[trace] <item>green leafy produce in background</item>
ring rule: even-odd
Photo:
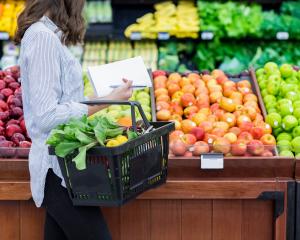
[[[296,39],[300,39],[300,3],[291,1],[285,3],[284,1],[278,14],[272,10],[270,11],[263,11],[260,5],[254,4],[249,4],[237,2],[227,2],[223,3],[219,2],[208,2],[198,1],[198,6],[200,18],[200,27],[201,31],[212,31],[214,34],[216,39],[225,38],[236,38],[236,39],[248,37],[271,39],[275,38],[277,32],[287,32],[290,34],[290,38]]]

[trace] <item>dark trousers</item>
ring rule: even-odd
[[[55,175],[50,168],[47,175],[45,189],[45,193],[43,205],[46,209],[45,234],[45,240],[112,240],[107,226],[99,207],[75,207],[73,206],[68,194],[67,189],[61,186],[61,179]]]

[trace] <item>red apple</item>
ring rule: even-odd
[[[231,149],[231,153],[235,156],[241,156],[245,155],[245,154],[247,150],[247,144],[242,140],[238,140],[237,142],[232,145]]]
[[[205,132],[203,128],[199,127],[196,127],[192,129],[191,134],[193,134],[196,138],[198,141],[202,141],[204,138]]]
[[[200,142],[196,142],[192,149],[193,149],[193,155],[196,156],[200,156],[200,155],[205,153],[209,153],[209,146],[206,142],[202,141],[198,141]]]
[[[273,157],[273,153],[270,151],[269,150],[265,150],[261,155],[263,157]]]
[[[183,138],[184,134],[183,132],[179,130],[176,130],[172,132],[169,137],[170,141],[171,142],[176,140],[180,140],[182,136]]]
[[[189,151],[185,152],[186,153],[182,156],[189,158],[193,156],[193,153]]]
[[[182,136],[181,139],[185,144],[189,145],[193,145],[195,144],[197,140],[195,136],[192,134],[186,134]]]
[[[251,140],[247,145],[247,149],[249,153],[251,153],[253,155],[258,156],[262,155],[262,154],[264,151],[265,150],[264,145],[261,141],[257,140]]]
[[[239,129],[240,128],[242,132],[250,132],[251,130],[254,126],[255,125],[251,122],[243,122],[239,125]]]
[[[253,140],[253,139],[252,135],[248,132],[241,132],[238,136],[238,140],[241,140],[245,142],[246,143],[247,143]]]
[[[257,140],[261,139],[264,134],[264,129],[261,127],[252,127],[250,130],[250,132],[254,139],[259,139]]]
[[[239,136],[239,135],[241,132],[240,128],[236,127],[233,127],[231,128],[227,131],[235,134],[235,135]]]
[[[176,156],[182,156],[186,153],[187,149],[187,147],[185,143],[180,140],[175,140],[177,141],[174,141],[172,145],[172,149],[171,149],[173,154]]]

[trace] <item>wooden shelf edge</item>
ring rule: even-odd
[[[278,183],[277,179],[271,179],[269,180],[225,180],[221,181],[215,180],[187,181],[170,180],[164,185],[158,188],[149,191],[145,193],[138,197],[138,199],[257,199],[262,192],[274,191],[278,191],[277,183]]]
[[[30,182],[26,181],[15,182],[9,181],[0,181],[0,200],[4,201],[9,200],[27,200],[31,199]]]

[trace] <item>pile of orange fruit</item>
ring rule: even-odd
[[[270,125],[265,122],[258,104],[258,97],[253,93],[251,83],[247,80],[242,79],[237,83],[229,79],[223,71],[217,69],[208,74],[191,73],[186,75],[175,73],[168,74],[163,71],[157,71],[153,72],[154,85],[156,102],[157,118],[160,121],[174,121],[176,126],[176,131],[171,134],[170,139],[171,143],[177,141],[175,145],[171,145],[183,149],[177,155],[183,155],[188,156],[195,153],[190,146],[201,145],[201,148],[210,151],[221,152],[229,156],[233,155],[236,156],[273,156],[276,143],[275,138],[271,135],[272,131]],[[185,149],[178,141],[186,145]]]

